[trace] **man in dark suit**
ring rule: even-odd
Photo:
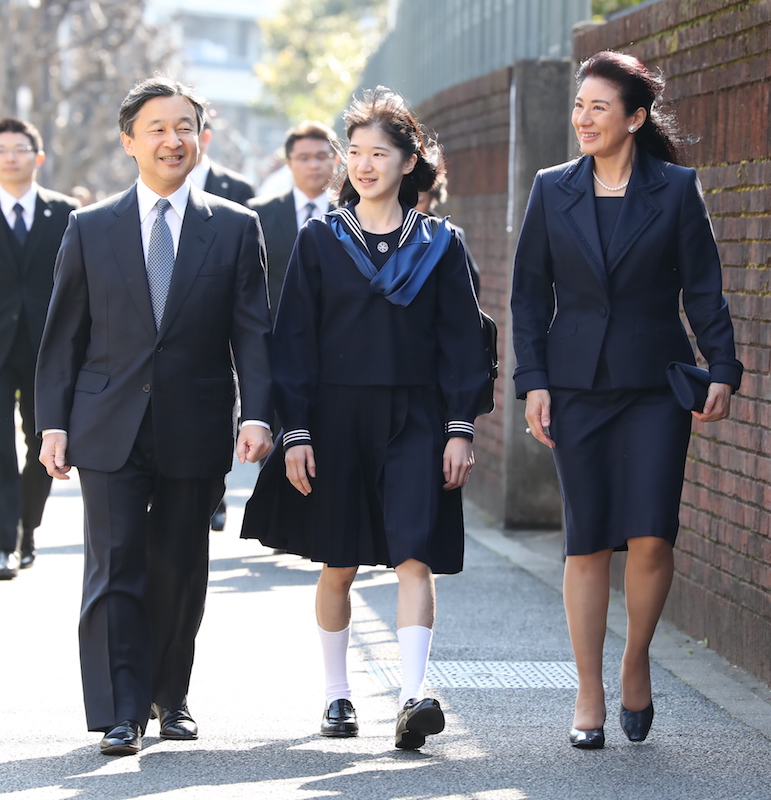
[[[270,305],[274,315],[279,299],[288,262],[300,227],[308,218],[320,216],[330,210],[330,201],[326,190],[332,178],[337,161],[335,146],[337,138],[333,130],[318,122],[306,121],[289,130],[285,142],[286,160],[294,180],[295,187],[286,194],[270,198],[255,198],[247,203],[248,207],[258,212],[265,235],[268,259],[268,278]]]
[[[36,128],[28,122],[9,118],[0,120],[0,305],[0,579],[14,579],[20,568],[32,567],[35,557],[34,531],[40,523],[52,480],[38,460],[40,444],[35,434],[33,387],[36,358],[53,283],[53,266],[70,211],[79,206],[75,199],[43,188],[35,182],[36,172],[45,159],[41,137]],[[16,451],[15,410],[17,393],[27,451],[25,465],[20,477]],[[20,526],[22,535],[18,554]]]
[[[199,160],[190,175],[191,182],[202,190],[244,205],[255,196],[254,187],[244,175],[229,169],[211,160],[207,152],[212,139],[213,132],[207,121],[199,139]]]
[[[199,137],[199,157],[196,165],[190,174],[190,181],[197,187],[202,190],[244,205],[255,195],[254,188],[245,176],[211,161],[207,153],[211,142],[213,133],[208,119],[204,124],[204,128]],[[226,502],[224,496],[211,517],[211,528],[215,531],[221,531],[225,528],[227,511]]]
[[[159,717],[162,738],[196,739],[198,730],[186,704],[196,634],[202,617],[207,582],[209,517],[220,498],[232,459],[237,375],[243,417],[237,443],[239,461],[256,462],[273,448],[266,420],[273,419],[269,365],[270,318],[267,304],[263,241],[257,215],[225,200],[201,192],[186,179],[198,156],[198,137],[204,118],[203,103],[185,86],[158,76],[138,84],[121,104],[119,119],[124,150],[137,161],[139,181],[127,191],[72,215],[57,259],[54,288],[39,355],[37,378],[37,425],[44,438],[40,457],[53,477],[65,480],[71,464],[79,468],[85,511],[85,579],[80,625],[81,662],[88,729],[105,732],[100,751],[111,756],[138,753],[148,716]]]

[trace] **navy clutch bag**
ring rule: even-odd
[[[702,412],[705,404],[711,379],[709,371],[692,365],[680,362],[671,362],[667,368],[667,378],[678,403],[686,410]]]

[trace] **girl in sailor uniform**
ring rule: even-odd
[[[283,425],[283,458],[279,447],[267,461],[246,511],[242,535],[322,563],[316,598],[316,613],[326,673],[326,705],[320,732],[326,736],[356,736],[359,730],[348,680],[346,659],[350,630],[350,589],[360,564],[393,566],[398,578],[397,628],[403,676],[396,730],[396,748],[415,749],[445,726],[439,702],[423,695],[435,614],[434,573],[457,573],[462,569],[464,536],[461,493],[474,463],[472,448],[475,415],[489,374],[482,329],[463,246],[446,221],[437,222],[414,210],[418,192],[430,189],[443,168],[441,151],[412,116],[400,96],[380,86],[354,102],[344,115],[348,139],[347,174],[342,175],[338,209],[308,222],[300,230],[286,276],[276,318],[273,347],[273,374],[279,415]]]

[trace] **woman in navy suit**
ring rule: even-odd
[[[351,619],[350,590],[360,564],[394,566],[399,583],[397,629],[403,672],[395,739],[396,748],[415,749],[445,726],[439,702],[423,694],[435,611],[433,573],[457,573],[463,566],[463,525],[460,490],[472,472],[474,419],[488,374],[480,317],[462,243],[446,221],[436,223],[413,209],[420,191],[430,189],[441,169],[441,150],[424,133],[398,95],[381,87],[353,104],[344,115],[349,141],[346,176],[340,192],[341,207],[302,227],[289,263],[276,318],[273,345],[273,375],[283,429],[284,462],[269,458],[246,510],[243,535],[323,563],[316,599],[316,613],[326,673],[326,703],[320,734],[327,736],[354,736],[359,732],[345,666]]]
[[[739,386],[743,366],[735,357],[733,330],[721,284],[721,268],[716,244],[695,171],[679,165],[674,125],[657,110],[665,82],[632,56],[602,51],[581,64],[572,121],[583,155],[575,161],[538,172],[534,183],[515,256],[512,301],[516,394],[525,399],[528,431],[553,450],[564,503],[566,538],[564,604],[580,682],[569,741],[576,747],[597,748],[604,746],[605,702],[602,675],[602,658],[609,594],[609,562],[613,550],[628,549],[625,583],[628,629],[621,669],[621,727],[632,742],[646,739],[653,717],[648,649],[673,578],[673,552],[692,416],[705,423],[727,417],[731,395]],[[667,384],[666,369],[669,361],[696,362],[679,314],[680,297],[699,349],[709,365],[711,382],[704,408],[691,414],[677,404]]]

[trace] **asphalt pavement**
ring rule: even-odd
[[[237,467],[229,479],[227,529],[211,535],[211,574],[207,610],[199,637],[189,701],[201,733],[197,742],[170,742],[159,739],[157,722],[151,722],[139,757],[107,758],[98,753],[99,735],[85,731],[76,637],[82,569],[82,509],[77,480],[56,484],[38,535],[38,558],[33,568],[0,585],[0,795],[27,800],[170,798],[177,800],[264,798],[271,800],[424,800],[559,800],[584,797],[593,800],[771,800],[771,690],[669,625],[662,625],[654,640],[652,672],[656,715],[648,741],[629,743],[618,726],[618,667],[623,645],[623,604],[618,596],[611,602],[605,671],[609,713],[604,751],[579,751],[567,744],[576,682],[561,600],[561,548],[559,532],[509,534],[492,525],[478,509],[468,506],[467,566],[461,575],[437,577],[438,611],[429,688],[445,709],[448,727],[418,751],[395,750],[393,738],[398,692],[398,650],[395,626],[395,577],[389,569],[362,568],[353,591],[354,618],[350,655],[352,687],[362,733],[355,739],[324,739],[317,734],[323,707],[322,670],[313,610],[318,566],[238,538],[241,516],[256,475],[255,466]]]

